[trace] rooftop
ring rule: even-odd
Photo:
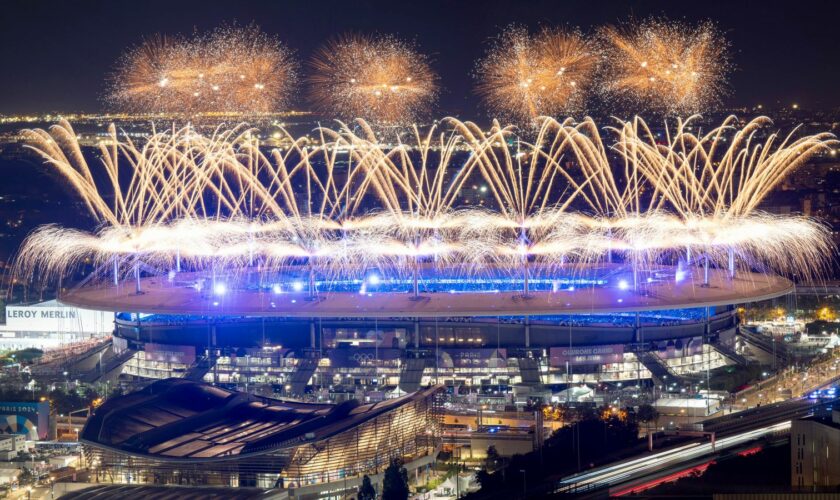
[[[726,270],[709,269],[709,286],[703,285],[703,269],[693,269],[678,281],[672,279],[643,283],[634,291],[631,277],[600,286],[531,291],[527,298],[517,291],[474,291],[425,293],[416,298],[409,292],[322,292],[313,301],[304,290],[296,293],[274,293],[269,289],[238,289],[231,285],[221,294],[214,294],[211,286],[201,290],[189,285],[199,278],[190,280],[189,273],[182,273],[174,284],[165,277],[150,277],[139,280],[142,293],[137,294],[134,282],[122,283],[118,286],[99,283],[70,290],[59,297],[62,303],[97,310],[167,314],[276,316],[310,318],[315,317],[389,317],[496,316],[614,313],[717,306],[770,299],[793,291],[793,284],[787,279],[770,274],[740,272],[732,279]]]
[[[206,384],[180,379],[167,379],[156,382],[137,392],[108,400],[94,412],[82,432],[80,440],[85,443],[137,456],[145,456],[161,460],[198,461],[262,453],[328,438],[411,401],[431,395],[437,388],[429,388],[398,398],[376,403],[364,404],[351,400],[338,405],[302,403],[277,400],[222,389]]]

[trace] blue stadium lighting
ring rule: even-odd
[[[279,284],[274,284],[272,287],[272,292],[275,294],[281,294],[282,292],[282,286]]]
[[[292,283],[292,287],[294,291],[299,292],[303,290],[303,283],[299,281],[296,281]]]
[[[618,288],[621,290],[626,290],[629,288],[629,284],[625,279],[624,281],[623,279],[618,282]]]
[[[379,276],[375,274],[373,274],[369,276],[367,282],[371,285],[375,286],[380,284],[381,280]]]
[[[227,287],[225,283],[216,283],[213,287],[213,292],[214,294],[219,296],[224,295],[227,291]]]

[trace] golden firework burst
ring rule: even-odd
[[[607,97],[616,97],[633,104],[636,109],[650,109],[676,115],[684,115],[708,110],[719,101],[725,88],[726,76],[731,67],[728,56],[728,44],[713,24],[708,22],[695,25],[663,20],[651,19],[640,23],[621,26],[609,26],[601,30],[601,37],[609,48],[602,90]]]
[[[476,77],[478,81],[477,90],[492,113],[521,123],[533,120],[540,116],[555,116],[580,112],[584,107],[599,60],[599,51],[596,45],[576,30],[544,29],[535,35],[530,35],[526,29],[514,26],[509,28],[494,42],[484,58],[477,63]]]
[[[153,37],[127,53],[112,76],[108,100],[120,108],[132,112],[183,113],[189,115],[223,113],[244,114],[263,113],[281,110],[288,105],[297,81],[297,65],[290,50],[254,26],[242,27],[221,27],[205,35],[197,35],[190,39],[179,37]]]
[[[317,51],[311,61],[312,74],[309,78],[312,102],[322,113],[347,119],[361,118],[378,123],[406,124],[428,115],[438,93],[437,76],[431,68],[428,58],[418,52],[409,44],[392,36],[345,35],[326,44]]]

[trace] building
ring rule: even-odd
[[[22,434],[26,439],[35,441],[41,439],[46,439],[49,432],[50,414],[49,402],[44,401],[40,402],[0,402],[0,432],[10,434]]]
[[[26,444],[25,446],[26,439],[24,435],[20,434],[0,434],[0,460],[4,460],[7,461],[16,458],[20,452],[26,449]]]
[[[29,305],[8,305],[5,309],[5,323],[0,325],[0,350],[16,350],[28,348],[35,348],[43,350],[60,347],[77,342],[111,334],[113,329],[114,313],[74,307],[62,304],[54,300]]]
[[[664,266],[643,281],[645,289],[633,290],[625,266],[605,265],[593,268],[587,277],[563,276],[531,268],[528,298],[522,299],[519,280],[500,275],[483,281],[438,277],[441,283],[425,282],[426,291],[416,298],[380,277],[373,284],[344,281],[316,281],[312,287],[346,287],[311,298],[305,290],[295,290],[300,281],[287,276],[272,281],[277,288],[252,284],[257,278],[227,276],[223,293],[207,292],[206,276],[189,272],[175,273],[172,279],[141,278],[142,293],[95,283],[64,294],[60,300],[79,306],[116,311],[113,348],[124,362],[121,374],[142,380],[184,377],[247,392],[296,398],[319,391],[347,394],[359,389],[364,393],[398,390],[409,393],[424,385],[441,384],[480,393],[490,391],[511,394],[514,387],[563,386],[586,383],[637,384],[649,380],[662,387],[685,388],[697,374],[729,364],[746,362],[736,337],[738,319],[734,304],[784,295],[794,288],[788,280],[770,275],[746,274],[734,281],[725,270],[710,270],[708,275],[714,286],[704,287],[705,273],[686,274],[675,267]],[[352,287],[364,287],[365,293],[348,291]]]
[[[831,415],[813,416],[793,421],[791,429],[791,481],[794,488],[802,490],[823,490],[840,486],[840,410],[833,410]]]
[[[377,481],[393,458],[401,459],[410,473],[434,462],[438,451],[440,435],[439,388],[434,387],[382,402],[364,404],[351,400],[337,405],[291,402],[258,397],[181,379],[168,379],[156,382],[130,395],[109,399],[89,418],[80,439],[85,446],[85,458],[97,481],[119,483],[241,486],[287,489],[294,498],[316,497],[328,491],[334,494],[357,489],[364,474]]]
[[[438,318],[321,318],[314,320],[291,318],[230,316],[210,318],[194,315],[117,315],[113,349],[136,352],[123,368],[123,375],[147,379],[189,376],[202,364],[206,369],[200,376],[204,381],[242,390],[275,386],[285,395],[301,395],[307,385],[325,387],[362,387],[368,390],[399,387],[409,393],[419,386],[436,382],[478,390],[482,387],[525,385],[638,381],[656,376],[677,381],[681,375],[698,373],[734,362],[730,355],[736,351],[736,314],[732,307],[719,307],[653,311],[625,314],[558,315],[490,317],[442,316]]]

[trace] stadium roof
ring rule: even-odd
[[[714,269],[709,270],[709,283],[705,286],[701,269],[695,269],[679,281],[665,280],[648,284],[636,291],[627,282],[632,282],[632,276],[605,287],[581,287],[574,290],[546,291],[532,291],[527,299],[516,291],[485,292],[425,293],[416,299],[410,292],[376,292],[372,293],[332,292],[321,293],[316,300],[309,300],[305,292],[276,294],[270,291],[229,289],[221,296],[201,292],[190,286],[175,286],[164,277],[150,277],[141,279],[142,293],[137,294],[134,285],[109,286],[101,284],[76,288],[61,295],[60,302],[85,308],[98,310],[165,314],[278,316],[306,318],[321,317],[388,317],[497,316],[610,313],[719,306],[771,299],[793,291],[793,283],[785,278],[771,274],[740,272],[732,279],[726,270]]]
[[[282,448],[323,440],[414,400],[431,395],[437,388],[424,389],[403,397],[376,403],[361,404],[354,399],[337,405],[291,402],[259,397],[182,379],[168,379],[156,382],[137,392],[108,400],[94,412],[81,433],[80,440],[85,443],[137,456],[143,456],[162,460],[185,461],[223,460],[245,455],[265,453]]]
[[[203,486],[139,485],[101,484],[66,493],[60,498],[75,500],[124,500],[128,498],[142,498],[148,500],[170,500],[174,499],[183,500],[246,500],[255,499],[266,500],[284,498],[288,498],[288,495],[277,490],[265,490],[257,488],[240,487],[234,488]]]

